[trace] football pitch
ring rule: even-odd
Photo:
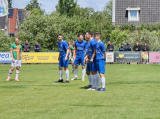
[[[10,65],[0,65],[0,118],[3,119],[125,119],[123,118],[132,119],[160,119],[160,65],[107,65],[105,77],[106,77],[106,92],[90,91],[83,88],[86,85],[88,85],[88,79],[86,74],[85,78],[85,82],[81,80],[81,67],[79,67],[78,80],[72,81],[68,84],[62,83],[58,84],[52,83],[59,79],[59,73],[57,64],[53,64],[47,65],[40,64],[38,65],[22,65],[19,76],[20,82],[14,82],[15,74],[15,70],[11,77],[11,81],[7,82],[5,81],[8,75]],[[71,71],[71,64],[69,67],[70,75],[70,79],[74,77],[74,75]],[[63,72],[63,79],[65,79],[65,72]]]

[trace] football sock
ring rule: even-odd
[[[75,69],[75,77],[77,77],[78,71],[78,69]]]
[[[72,66],[73,71],[75,66],[73,65],[72,65]]]
[[[62,78],[63,76],[63,70],[59,70],[59,72],[60,80],[64,79]]]
[[[95,76],[96,88],[99,88],[99,75],[97,73]]]
[[[10,78],[10,77],[12,73],[11,68],[9,72],[8,78]]]
[[[86,77],[85,76],[85,69],[82,69],[82,78]]]
[[[89,85],[92,85],[92,75],[88,75],[89,83]]]
[[[14,78],[18,79],[19,74],[19,70],[16,70],[16,77]]]
[[[102,88],[105,88],[105,77],[101,77],[101,82]]]
[[[69,70],[66,70],[66,81],[69,81]]]
[[[95,75],[92,75],[92,88],[95,88],[96,87],[95,82]]]

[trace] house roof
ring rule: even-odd
[[[9,19],[10,31],[8,32],[15,32],[16,30],[16,25],[18,14],[18,8],[14,8],[16,9],[13,9],[13,16],[12,17],[12,12],[10,13],[9,14]],[[10,11],[11,11],[11,10],[10,9]]]
[[[0,27],[1,29],[5,29],[5,26],[6,16],[2,17],[0,17]]]

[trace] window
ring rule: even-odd
[[[130,19],[136,20],[137,18],[137,11],[130,11]]]
[[[133,21],[139,21],[139,12],[140,8],[127,8],[128,12],[128,22]]]

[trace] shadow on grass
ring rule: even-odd
[[[110,82],[105,84],[108,85],[112,85],[125,84],[147,84],[151,83],[156,84],[160,84],[160,81],[119,81],[117,82]]]
[[[85,107],[116,107],[118,105],[84,105],[78,104],[80,105],[69,105],[72,106]]]
[[[14,85],[9,85],[7,86],[0,86],[0,88],[1,88],[13,89],[14,87],[14,89],[19,88],[28,88],[25,86],[17,85],[19,86],[16,85],[12,86]]]

